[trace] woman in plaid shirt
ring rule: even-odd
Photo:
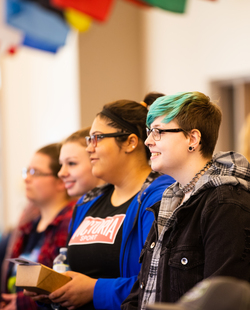
[[[61,167],[59,163],[59,157],[61,144],[50,144],[40,149],[33,155],[28,168],[23,170],[23,176],[25,183],[26,196],[29,202],[38,208],[41,215],[32,221],[19,226],[16,233],[15,240],[12,250],[11,257],[14,258],[21,256],[33,261],[41,263],[52,268],[53,260],[58,254],[60,248],[65,246],[67,238],[69,221],[70,221],[75,201],[70,201],[63,182],[57,175]],[[2,302],[1,309],[16,310],[25,310],[42,309],[33,300],[24,294],[15,287],[15,267],[11,262],[8,267],[7,278],[5,282],[6,286],[2,295]]]

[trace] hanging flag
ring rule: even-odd
[[[29,0],[27,1],[34,2],[40,5],[46,9],[51,11],[57,14],[63,19],[64,19],[64,14],[63,10],[56,8],[50,4],[50,0]]]
[[[70,29],[66,22],[54,12],[45,9],[41,6],[35,3],[29,1],[21,0],[7,0],[7,23],[12,26],[15,27],[24,32],[24,39],[23,44],[27,46],[51,52],[55,53],[59,48],[65,45],[68,33]]]
[[[142,0],[153,6],[158,7],[162,9],[178,13],[183,13],[185,12],[186,2],[188,0]]]
[[[145,2],[146,1],[136,0],[126,0],[128,1],[136,4],[143,7],[152,7],[152,6]]]
[[[1,54],[7,53],[14,54],[18,48],[18,47],[22,45],[24,39],[24,35],[21,32],[6,26],[4,23],[3,25],[0,21],[0,54]]]
[[[0,0],[0,54],[9,53],[13,54],[18,48],[22,43],[23,41],[24,36],[22,32],[12,27],[8,26],[5,22],[5,4],[6,6],[5,0]]]
[[[50,0],[51,4],[59,8],[71,8],[79,11],[85,14],[90,16],[94,19],[98,20],[99,21],[105,21],[108,17],[111,10],[111,8],[114,2],[114,0]]]
[[[52,5],[51,6],[50,0],[27,0],[30,1],[35,2],[48,10],[49,10],[57,14],[64,20],[72,27],[76,30],[82,32],[87,31],[89,28],[91,24],[91,17],[82,13],[79,11],[70,8],[65,10],[59,9]]]
[[[83,32],[87,31],[90,27],[92,19],[87,15],[84,14],[79,11],[72,9],[67,9],[64,11],[64,15],[66,19],[66,20],[72,27],[78,31]]]

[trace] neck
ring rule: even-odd
[[[38,224],[37,229],[38,232],[42,232],[42,231],[46,230],[47,226],[52,222],[60,211],[68,204],[69,200],[66,197],[62,196],[64,197],[57,198],[52,201],[50,201],[45,204],[39,206],[40,211],[41,215],[41,218]]]
[[[196,173],[192,179],[187,183],[183,186],[180,186],[180,187],[185,195],[188,193],[189,193],[194,189],[195,185],[199,179],[210,167],[212,163],[211,159],[210,161],[207,161],[202,168],[198,171]]]
[[[149,175],[151,171],[151,168],[146,161],[144,164],[142,164],[137,162],[137,164],[129,167],[126,167],[125,172],[121,175],[119,171],[119,181],[116,182],[114,191],[111,198],[111,201],[114,206],[118,206],[130,199],[132,197],[139,192],[148,175]]]
[[[103,180],[102,179],[98,179],[97,183],[96,183],[95,187],[101,186],[107,183]]]
[[[181,185],[181,187],[183,187],[189,183],[201,169],[203,169],[207,163],[212,159],[210,158],[205,158],[201,157],[199,158],[195,158],[195,159],[190,161],[183,169],[181,169],[180,173],[177,177],[176,175],[176,179]],[[201,177],[199,176],[201,175],[197,175],[197,178]]]

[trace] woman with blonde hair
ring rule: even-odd
[[[88,152],[86,150],[87,146],[85,137],[89,135],[90,127],[86,127],[73,133],[67,138],[63,141],[62,146],[60,153],[59,161],[61,165],[61,168],[58,175],[64,183],[69,196],[81,196],[85,194],[91,190],[105,183],[105,182],[100,179],[96,178],[92,173],[92,168]]]

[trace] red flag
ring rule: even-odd
[[[59,8],[71,8],[79,11],[85,14],[90,16],[95,19],[101,21],[105,21],[107,18],[110,12],[114,0],[50,0],[51,4]]]

